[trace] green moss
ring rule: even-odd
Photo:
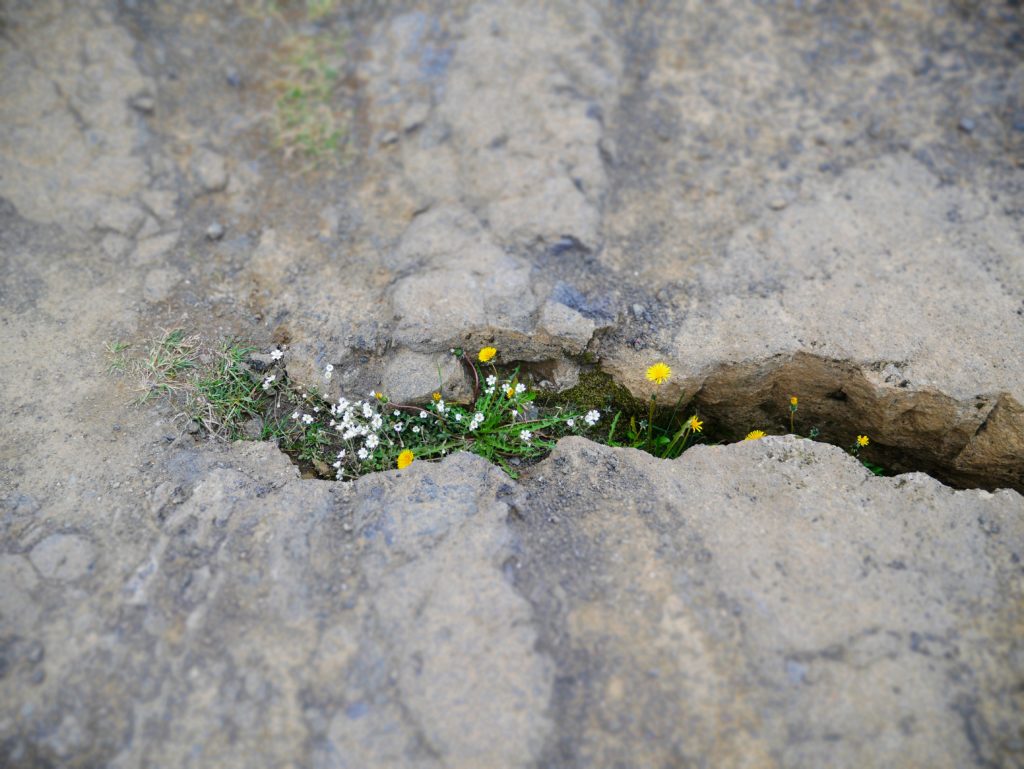
[[[561,392],[540,394],[537,399],[538,404],[546,407],[571,406],[583,411],[591,409],[621,411],[625,415],[646,414],[647,403],[635,398],[627,388],[615,383],[609,374],[596,370],[581,372],[578,384],[574,387]]]

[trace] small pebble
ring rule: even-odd
[[[225,72],[225,77],[228,84],[232,87],[237,88],[241,86],[242,82],[241,76],[235,68],[228,68]]]
[[[973,119],[965,117],[959,121],[959,129],[964,132],[968,134],[972,133],[975,127],[975,123]]]
[[[634,303],[631,308],[633,315],[638,319],[642,319],[646,316],[647,312],[645,306],[638,303]]]
[[[142,94],[132,98],[130,101],[130,105],[136,110],[144,114],[151,114],[154,112],[156,104],[155,99],[150,94]]]
[[[769,202],[769,206],[772,210],[776,210],[776,211],[785,209],[788,204],[786,200],[782,198],[774,198]]]
[[[206,231],[206,238],[212,241],[220,240],[224,235],[225,231],[223,225],[215,221],[209,225]]]

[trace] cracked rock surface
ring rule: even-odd
[[[1024,767],[1024,498],[1024,10],[1014,1],[930,0],[881,3],[483,2],[319,3],[295,3],[104,0],[0,3],[0,381],[5,437],[0,454],[0,765],[15,767],[851,767]],[[108,371],[105,343],[143,343],[170,328],[286,348],[289,377],[322,387],[325,364],[335,365],[328,392],[361,396],[372,388],[414,400],[438,387],[455,400],[466,386],[448,348],[494,344],[504,360],[530,362],[563,389],[594,365],[646,399],[645,367],[662,359],[674,368],[658,402],[685,396],[723,436],[789,432],[788,396],[801,396],[796,428],[842,445],[868,432],[871,457],[895,471],[922,470],[971,490],[955,491],[920,472],[875,479],[840,449],[791,437],[696,448],[673,462],[572,438],[515,482],[479,458],[461,455],[343,484],[304,480],[272,444],[221,444],[190,435],[176,410]],[[330,99],[346,139],[338,157],[310,163],[281,151],[272,120],[294,50],[306,39],[340,52]]]
[[[99,517],[81,519],[60,534],[31,536],[2,558],[4,620],[20,630],[4,642],[5,669],[2,742],[11,765],[410,766],[646,766],[1001,765],[1019,755],[1021,579],[1024,501],[1017,492],[953,491],[920,473],[879,480],[835,447],[792,438],[696,449],[673,462],[572,438],[517,483],[480,458],[463,454],[346,484],[300,480],[289,461],[267,444],[242,444],[220,451],[170,450],[167,480],[148,501],[146,533],[114,540]]]

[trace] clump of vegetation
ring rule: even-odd
[[[273,128],[275,145],[283,151],[286,159],[298,157],[309,163],[336,162],[340,159],[348,138],[350,117],[341,88],[345,61],[344,38],[328,35],[318,36],[296,35],[285,41],[277,58],[279,76],[273,84],[275,94]]]
[[[136,383],[138,392],[137,403],[144,403],[155,397],[172,395],[179,392],[188,385],[188,374],[196,368],[198,337],[186,336],[183,330],[177,329],[165,333],[147,344],[142,357],[131,357],[127,352],[132,346],[124,342],[108,342],[105,346],[108,358],[107,373],[130,376]]]
[[[464,402],[445,401],[440,386],[427,403],[401,403],[376,390],[363,398],[326,399],[317,389],[290,382],[283,364],[284,351],[277,348],[262,356],[251,346],[229,342],[210,357],[213,362],[198,366],[197,339],[175,329],[150,344],[141,360],[127,357],[124,343],[107,344],[110,373],[138,377],[143,392],[140,403],[157,394],[168,395],[181,406],[180,416],[196,428],[221,438],[275,440],[286,453],[322,477],[352,479],[370,472],[407,467],[414,461],[437,459],[455,451],[473,452],[496,464],[515,478],[518,467],[547,455],[562,436],[579,434],[608,445],[638,448],[663,458],[674,458],[703,438],[705,422],[697,412],[682,412],[682,397],[670,411],[657,409],[657,393],[651,394],[645,419],[634,399],[621,397],[619,407],[610,399],[602,409],[591,397],[589,402],[538,400],[539,392],[521,380],[519,368],[498,367],[499,351],[487,346],[471,356],[459,348],[450,351],[462,364],[473,394]],[[659,387],[671,377],[671,367],[661,362],[650,366],[646,377]],[[860,435],[851,450],[855,457],[869,443],[867,436]],[[753,441],[765,437],[763,430],[753,430],[745,438]],[[330,382],[335,368],[328,363],[322,374]],[[791,398],[791,428],[797,408],[797,398]],[[864,462],[875,473],[882,469]]]

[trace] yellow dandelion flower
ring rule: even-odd
[[[663,362],[659,362],[647,368],[646,377],[648,380],[660,385],[667,381],[671,375],[671,368]]]
[[[865,447],[870,443],[868,435],[858,435],[856,441],[857,439],[857,445],[861,447]]]
[[[435,392],[432,394],[432,398],[434,402],[437,402],[441,400],[441,396],[440,392]]]
[[[798,403],[798,399],[797,396],[792,396],[790,399],[790,403],[792,407],[797,407]]]
[[[765,437],[766,433],[761,430],[754,430],[747,434],[744,440],[758,440]]]
[[[414,460],[414,456],[412,450],[406,449],[399,453],[397,464],[398,469],[404,469],[411,465]]]
[[[691,429],[696,432],[701,432],[703,428],[703,422],[695,415],[688,420],[688,424]]]
[[[479,361],[485,363],[493,359],[497,354],[496,348],[492,347],[485,347],[479,350],[478,357]]]
[[[508,387],[507,388],[505,392],[507,397],[511,399],[514,395],[515,394],[515,390],[512,386]]]

